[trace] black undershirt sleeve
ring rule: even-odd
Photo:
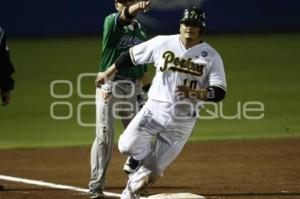
[[[128,68],[134,65],[131,59],[129,51],[128,51],[121,53],[119,57],[116,59],[115,64],[115,65],[118,70],[126,68]]]
[[[226,92],[223,88],[216,86],[209,86],[207,89],[208,92],[207,97],[207,101],[211,101],[216,102],[222,101],[225,98]]]

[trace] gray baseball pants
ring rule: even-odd
[[[136,90],[139,84],[126,81],[117,81],[113,82],[113,86],[112,90],[113,92],[112,97],[108,100],[104,100],[102,95],[104,91],[103,88],[96,88],[96,136],[93,144],[91,150],[90,164],[91,168],[91,176],[90,180],[89,187],[90,192],[99,192],[103,191],[105,185],[106,177],[105,177],[107,169],[112,157],[112,152],[114,137],[114,130],[115,120],[117,116],[119,120],[122,119],[122,123],[125,129],[130,121],[134,116],[136,112]]]

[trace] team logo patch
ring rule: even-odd
[[[197,18],[196,12],[193,10],[192,10],[190,18],[192,19]]]
[[[138,44],[139,44],[143,42],[139,39],[135,37],[124,35],[126,36],[122,36],[117,46],[117,48],[126,48],[131,47]]]
[[[202,57],[205,57],[209,54],[205,51],[202,51],[201,54]]]

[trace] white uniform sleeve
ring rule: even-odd
[[[227,85],[226,82],[226,78],[223,63],[222,59],[219,54],[216,54],[213,58],[210,64],[209,71],[209,75],[208,73],[209,79],[209,85],[212,86],[217,86],[222,88],[226,90]]]
[[[155,42],[156,44],[157,40],[156,37],[152,39],[135,46],[134,46],[129,49],[130,55],[132,62],[136,65],[152,63],[155,61],[154,56]]]

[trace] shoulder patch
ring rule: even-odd
[[[201,54],[202,57],[205,57],[209,54],[205,51],[202,51]]]

